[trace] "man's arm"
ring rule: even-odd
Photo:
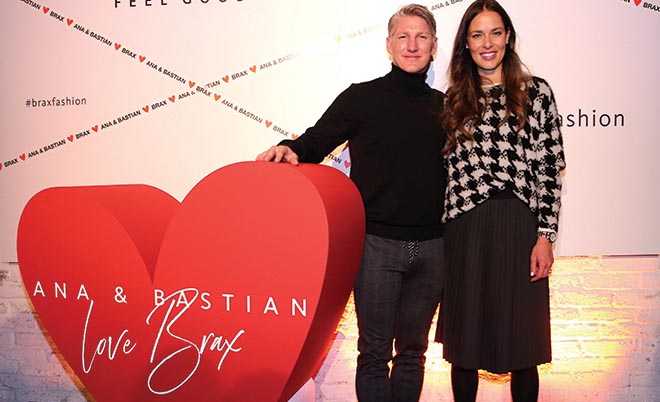
[[[338,146],[349,139],[350,135],[358,130],[358,109],[359,101],[357,97],[356,85],[352,85],[338,96],[314,126],[309,128],[297,140],[284,140],[255,157],[257,161],[287,162],[296,165],[301,162],[314,163],[319,163]]]

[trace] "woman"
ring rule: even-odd
[[[552,90],[545,80],[527,74],[515,50],[516,32],[506,11],[495,0],[479,0],[471,4],[464,14],[456,36],[449,71],[450,85],[442,118],[449,139],[444,150],[448,169],[448,183],[444,217],[447,276],[439,329],[435,339],[443,343],[444,358],[452,364],[452,388],[456,402],[476,400],[479,368],[494,373],[511,373],[511,391],[514,402],[536,401],[538,396],[538,376],[537,365],[551,361],[548,277],[553,263],[552,243],[556,238],[561,189],[560,172],[565,166],[559,119]]]

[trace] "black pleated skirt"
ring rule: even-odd
[[[534,282],[530,282],[530,255],[537,238],[536,234],[537,220],[526,205],[508,190],[446,224],[444,237],[446,261],[445,269],[446,275],[444,293],[436,336],[436,341],[443,343],[444,358],[449,362],[464,369],[482,369],[499,374],[531,367],[551,361],[549,291],[547,278]]]

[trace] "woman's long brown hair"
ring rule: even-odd
[[[484,11],[493,11],[499,14],[503,21],[505,30],[510,35],[502,65],[502,72],[504,88],[506,99],[506,114],[505,121],[512,115],[517,116],[517,130],[522,129],[527,121],[528,86],[529,74],[523,69],[523,65],[515,50],[516,38],[516,33],[510,18],[501,5],[496,0],[477,0],[469,6],[463,16],[455,38],[448,74],[449,82],[449,88],[446,95],[446,106],[441,114],[441,118],[447,134],[447,142],[442,152],[449,153],[454,149],[459,139],[472,140],[471,128],[483,115],[484,107],[478,100],[486,96],[481,86],[488,83],[482,81],[476,64],[467,48],[468,40],[468,29],[473,19],[480,13]]]

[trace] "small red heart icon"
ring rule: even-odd
[[[49,12],[50,8],[48,7],[44,7],[43,9],[43,13],[46,14]]]
[[[641,4],[641,0],[634,0],[635,5],[638,6]]]
[[[94,132],[98,132],[98,125],[96,125],[92,127],[92,129]]]
[[[74,137],[72,136],[74,135],[70,135],[66,138],[71,142],[73,142]]]
[[[189,81],[189,87],[192,88],[194,87],[196,83],[192,81]]]
[[[270,121],[266,120],[265,123],[266,127],[268,127],[269,128],[273,123]]]
[[[170,101],[170,102],[174,103],[176,99],[175,95],[172,96],[168,98]]]
[[[256,65],[251,67],[250,68],[250,69],[253,73],[256,72]]]
[[[144,56],[139,56],[139,60],[141,63],[145,61],[146,57]]]
[[[347,169],[348,168],[351,166],[351,161],[347,160],[344,161],[344,165]]]
[[[24,153],[20,155],[19,154],[19,158],[24,161],[25,161],[26,157],[26,154]]]
[[[364,214],[361,199],[352,182],[343,173],[326,166],[250,162],[231,165],[213,172],[196,185],[182,202],[151,186],[137,185],[50,188],[37,193],[27,204],[20,218],[17,246],[21,275],[37,315],[60,351],[97,402],[191,401],[200,402],[286,402],[318,369],[343,312],[359,264],[364,236]],[[281,226],[281,216],[296,216],[296,225]]]
[[[0,163],[0,171],[3,169],[3,165],[4,164]]]
[[[229,82],[229,76],[224,76],[226,77],[222,77],[222,80],[227,83]]]
[[[121,44],[117,43],[115,43],[114,46],[116,50],[119,50],[121,48]]]
[[[214,97],[217,102],[221,97],[220,95],[216,94],[214,94]]]
[[[147,113],[149,112],[149,107],[148,105],[144,107],[141,109]]]
[[[67,19],[67,23],[70,27],[72,25],[73,21],[73,19]]]

